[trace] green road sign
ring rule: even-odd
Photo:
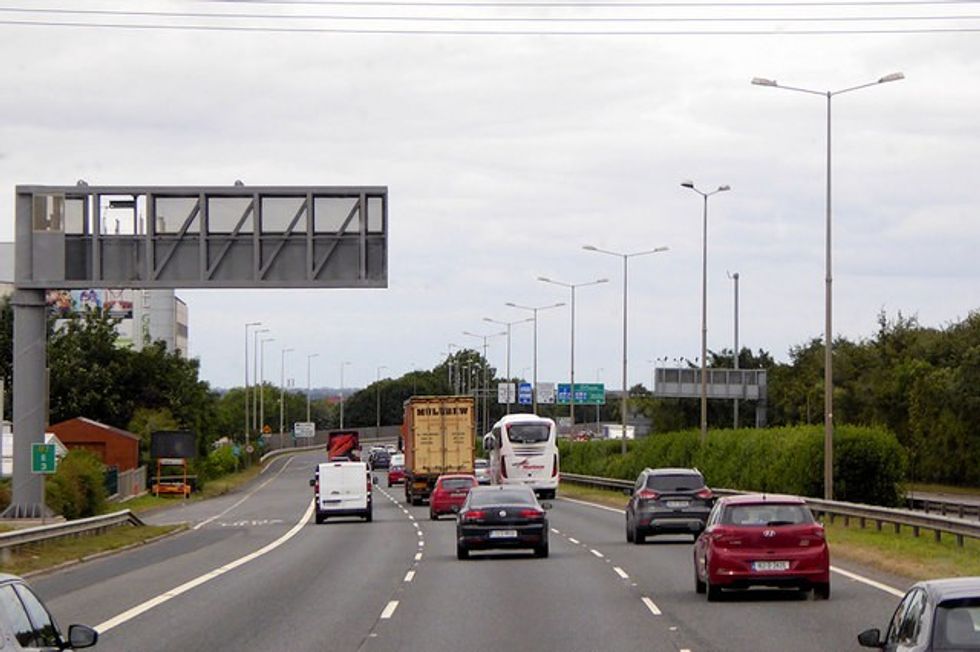
[[[582,404],[605,404],[605,389],[603,383],[575,383],[575,402]],[[557,390],[557,403],[566,405],[570,403],[571,397],[569,383],[559,383]]]
[[[56,447],[52,444],[44,444],[34,443],[32,446],[32,467],[31,472],[38,474],[50,474],[56,472]]]

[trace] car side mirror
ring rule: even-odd
[[[547,502],[542,502],[541,505],[542,509],[546,510],[551,510],[553,506],[551,503]]]
[[[880,639],[880,630],[877,628],[872,628],[861,632],[858,636],[858,641],[860,645],[864,647],[883,648],[884,644]]]
[[[309,481],[309,485],[310,487],[314,487],[316,482],[315,478],[311,478]]]
[[[68,641],[71,648],[76,649],[91,647],[97,643],[98,637],[98,632],[93,628],[89,626],[80,624],[74,624],[69,626],[68,635]]]

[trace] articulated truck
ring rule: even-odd
[[[402,432],[405,461],[405,500],[416,506],[428,499],[439,475],[451,473],[473,474],[474,470],[475,442],[475,408],[473,396],[419,396],[405,400]]]

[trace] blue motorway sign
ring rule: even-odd
[[[575,402],[585,404],[605,404],[605,393],[604,384],[600,383],[575,383]],[[570,388],[570,384],[566,383],[559,383],[557,387],[557,404],[569,404],[571,401]]]
[[[531,383],[520,383],[518,387],[518,404],[529,405],[533,403],[532,388]]]

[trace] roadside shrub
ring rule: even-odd
[[[56,472],[46,480],[46,503],[55,513],[60,514],[69,520],[97,515],[103,512],[106,505],[107,493],[104,482],[104,466],[97,456],[89,451],[79,450],[72,450],[59,462]]]
[[[11,501],[11,491],[10,480],[6,479],[0,481],[0,510],[6,509],[9,505]]]
[[[238,469],[238,460],[235,455],[231,446],[223,446],[211,451],[205,459],[201,461],[197,474],[200,479],[201,475],[206,480],[216,478],[233,473]]]
[[[765,429],[746,429],[709,432],[706,445],[700,445],[700,431],[692,430],[654,435],[628,443],[628,455],[620,455],[621,441],[561,442],[561,469],[566,472],[633,480],[644,467],[697,467],[702,471],[709,485],[714,487],[818,497],[823,495],[823,429],[818,425]],[[893,434],[881,428],[840,426],[835,429],[834,449],[835,477],[834,495],[838,500],[884,505],[900,505],[906,470],[906,453]]]

